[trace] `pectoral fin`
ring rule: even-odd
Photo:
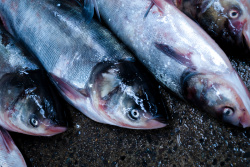
[[[0,125],[0,136],[1,136],[3,141],[3,145],[4,145],[8,153],[10,153],[15,147],[14,143],[11,137],[7,131],[2,127]]]
[[[88,97],[89,96],[87,92],[88,91],[82,90],[78,90],[68,83],[61,78],[60,78],[57,76],[51,73],[50,74],[50,75],[52,79],[56,86],[57,87],[60,89],[62,94],[66,96],[68,99],[73,100],[84,98]]]
[[[165,54],[167,56],[175,60],[179,63],[185,66],[186,66],[191,69],[195,70],[196,68],[192,61],[191,60],[191,55],[192,53],[184,51],[182,52],[171,46],[163,44],[155,43],[155,47]]]

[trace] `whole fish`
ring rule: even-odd
[[[250,0],[173,0],[174,4],[182,11],[197,22],[215,39],[220,43],[226,43],[225,45],[228,49],[230,45],[237,44],[241,49],[245,47],[248,48],[248,56],[250,52]]]
[[[174,92],[180,97],[219,118],[234,125],[246,127],[250,127],[250,95],[248,90],[236,72],[232,67],[226,55],[210,37],[194,22],[182,13],[173,5],[163,0],[135,0],[131,1],[123,0],[96,0],[101,17],[115,34],[135,53],[137,57],[154,75],[159,81]],[[152,7],[146,18],[144,16],[149,7]]]
[[[87,116],[98,122],[129,128],[138,129],[150,129],[164,127],[166,119],[166,110],[159,93],[157,84],[143,70],[139,68],[137,63],[130,53],[126,50],[124,46],[114,38],[110,32],[94,22],[86,24],[80,7],[73,6],[62,1],[48,0],[41,1],[37,0],[32,1],[28,0],[9,0],[0,2],[0,14],[4,24],[8,31],[25,44],[37,57],[46,69],[51,75],[55,83],[69,102]]]
[[[14,142],[9,134],[5,129],[0,126],[0,166],[3,167],[25,167],[27,166],[23,157],[21,153],[17,147],[16,146]]]
[[[53,89],[51,83],[49,83],[49,79],[43,70],[32,60],[30,55],[23,53],[25,52],[17,43],[13,41],[12,37],[3,29],[2,25],[0,25],[0,98],[0,126],[1,126],[8,130],[21,133],[32,135],[50,136],[66,131],[66,126],[64,113],[57,95]]]

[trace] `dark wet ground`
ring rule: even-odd
[[[11,133],[16,143],[26,160],[28,166],[248,166],[250,163],[250,133],[249,129],[244,129],[224,124],[211,117],[205,113],[193,108],[189,105],[175,97],[164,92],[167,105],[171,112],[172,119],[169,127],[157,130],[131,130],[97,123],[86,117],[81,113],[69,106],[71,118],[72,126],[69,130],[62,134],[52,137],[34,137],[15,133]],[[244,80],[250,91],[250,68],[249,64],[233,59],[232,63]]]

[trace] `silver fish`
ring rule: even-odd
[[[198,106],[202,109],[226,122],[230,123],[237,126],[250,127],[250,95],[248,90],[236,72],[232,67],[226,55],[218,46],[200,27],[181,12],[173,5],[164,0],[135,0],[131,1],[123,0],[95,0],[102,19],[119,38],[135,53],[137,57],[154,75],[159,81],[174,92],[183,99]],[[152,8],[145,19],[144,16],[150,6]]]
[[[3,28],[0,24],[0,98],[0,125],[6,129],[12,131],[30,135],[51,136],[65,131],[66,127],[64,111],[59,103],[58,96],[52,88],[52,86],[46,74],[28,54],[24,54],[25,51],[21,48]]]
[[[124,46],[114,38],[110,32],[94,22],[86,24],[82,15],[80,7],[74,7],[66,3],[62,5],[61,1],[47,0],[43,1],[17,0],[0,2],[1,17],[8,31],[25,44],[37,57],[45,68],[51,75],[56,84],[63,94],[66,99],[74,106],[90,118],[98,122],[129,128],[138,129],[152,129],[166,126],[166,110],[158,92],[157,85],[143,70],[139,68],[137,63],[130,53],[126,50]],[[14,11],[11,6],[15,6]]]
[[[25,167],[27,166],[23,157],[21,153],[17,147],[16,146],[14,142],[9,134],[5,129],[0,126],[0,166],[3,167]]]

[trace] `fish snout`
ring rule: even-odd
[[[240,116],[240,122],[239,123],[243,128],[250,127],[250,116],[248,112],[244,112],[244,114],[242,114],[241,118]]]
[[[60,126],[50,126],[52,127],[48,127],[46,130],[46,132],[45,136],[52,136],[66,131],[68,129],[66,127]]]
[[[67,125],[63,124],[60,122],[61,123],[50,121],[52,120],[46,119],[41,123],[41,128],[45,129],[44,130],[41,135],[40,133],[39,135],[46,136],[52,136],[66,131],[67,129]]]
[[[148,120],[146,128],[145,126],[144,129],[156,129],[165,127],[167,124],[162,122],[163,121],[160,121],[156,119],[157,120],[153,119],[149,119],[151,120]]]
[[[246,43],[246,44],[250,50],[250,18],[246,23],[243,28],[243,37]]]

